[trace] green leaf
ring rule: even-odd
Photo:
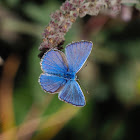
[[[49,1],[49,2],[44,4],[40,6],[37,5],[32,3],[29,3],[23,6],[24,7],[23,10],[25,13],[26,14],[32,19],[35,21],[36,21],[45,25],[48,24],[49,20],[50,22],[50,14],[55,11],[59,8],[59,6],[58,2],[55,2],[55,5],[53,1]]]
[[[19,2],[19,0],[6,0],[6,1],[10,7],[15,7]]]

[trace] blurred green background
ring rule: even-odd
[[[87,65],[82,71],[78,73],[78,77],[82,83],[81,87],[86,97],[87,103],[85,107],[81,108],[70,105],[63,102],[58,99],[58,94],[52,95],[45,93],[42,90],[38,82],[38,77],[42,72],[40,66],[40,60],[38,57],[39,52],[38,48],[43,39],[41,35],[50,20],[50,14],[60,7],[64,1],[60,0],[0,0],[0,140],[27,140],[69,139],[92,140],[139,140],[140,110],[140,12],[132,5],[122,7],[122,11],[118,16],[112,17],[109,13],[106,15],[101,14],[96,17],[87,16],[82,19],[77,19],[70,30],[66,35],[66,40],[64,46],[73,41],[77,41],[86,39],[92,41],[94,45],[92,52],[86,63]],[[135,7],[139,8],[140,6],[138,5]],[[88,95],[86,90],[88,90]]]

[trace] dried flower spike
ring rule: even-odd
[[[64,35],[65,37],[66,32],[70,29],[72,25],[76,20],[79,17],[83,17],[88,14],[92,16],[99,15],[97,14],[101,11],[104,11],[104,13],[108,13],[113,16],[115,16],[120,12],[121,8],[121,4],[122,0],[66,0],[62,5],[60,8],[60,10],[58,10],[52,14],[51,15],[51,20],[49,24],[45,29],[43,35],[43,41],[40,46],[38,50],[42,51],[54,48],[60,49],[60,44],[64,44],[63,43],[65,40]]]

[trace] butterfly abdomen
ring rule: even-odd
[[[76,76],[74,73],[71,73],[67,72],[65,73],[47,73],[50,75],[61,77],[68,80],[75,80]]]

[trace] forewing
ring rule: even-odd
[[[70,73],[71,72],[73,72],[77,73],[83,65],[87,59],[92,49],[92,44],[93,46],[92,42],[84,41],[80,41],[82,42],[77,42],[69,44],[66,48],[65,51],[68,64],[69,68]]]
[[[62,75],[66,73],[68,68],[67,67],[67,62],[64,54],[63,53],[63,52],[56,50],[50,50],[52,51],[47,51],[49,52],[45,53],[41,61],[41,65],[42,69],[45,73],[52,74],[60,76],[64,76]]]
[[[77,106],[84,106],[85,104],[85,98],[81,89],[78,83],[74,80],[69,80],[59,94],[59,99],[71,104]]]
[[[66,83],[66,80],[64,78],[52,75],[45,74],[41,74],[39,80],[39,82],[41,86],[43,89],[44,90],[47,92],[53,93],[58,92],[61,90]]]

